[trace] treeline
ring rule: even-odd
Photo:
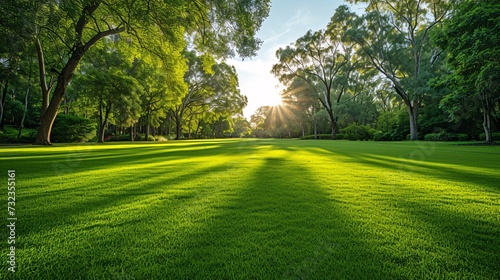
[[[282,93],[283,106],[259,108],[251,118],[253,133],[256,137],[293,137],[365,140],[418,140],[499,140],[500,118],[500,11],[500,3],[493,1],[404,1],[388,0],[384,1],[367,0],[350,2],[365,4],[366,12],[360,16],[345,6],[339,6],[325,30],[310,31],[290,45],[277,51],[276,56],[279,62],[274,65],[272,71],[287,88]]]
[[[39,1],[23,0],[4,0],[0,8],[0,75],[1,95],[0,112],[1,140],[5,142],[31,142],[48,146],[51,142],[87,141],[93,138],[100,142],[112,140],[150,140],[168,138],[189,138],[235,136],[238,131],[248,135],[248,123],[243,122],[241,113],[248,100],[239,92],[236,70],[224,62],[226,58],[237,56],[242,58],[254,56],[262,42],[254,36],[267,16],[270,6],[270,0],[230,1],[126,1],[74,0],[70,1],[50,0]]]

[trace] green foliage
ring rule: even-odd
[[[341,133],[345,134],[346,139],[351,140],[373,140],[374,136],[374,134],[378,131],[368,126],[359,125],[355,124],[351,124],[351,125],[347,127],[340,130]]]
[[[451,92],[443,100],[441,104],[453,117],[482,113],[484,131],[490,135],[495,129],[495,122],[500,125],[500,107],[498,103],[500,96],[500,24],[500,4],[496,1],[462,1],[456,6],[452,15],[444,24],[442,29],[434,35],[434,39],[441,48],[448,52],[447,62],[452,71],[440,82],[446,86],[452,88]],[[465,103],[468,106],[460,106]]]
[[[11,100],[9,99],[11,98],[7,99],[5,103],[4,114],[4,121],[11,124],[18,125],[20,124],[22,116],[24,111],[24,107],[23,103],[17,100]]]
[[[445,131],[443,131],[439,133],[430,133],[425,135],[424,138],[425,141],[465,141],[469,140],[469,138],[467,134],[448,133]]]
[[[492,140],[496,141],[500,141],[500,132],[496,132],[492,133]],[[479,138],[481,138],[479,139],[484,141],[486,138],[486,137],[485,133],[481,133],[479,137]]]
[[[53,128],[53,135],[52,140],[57,143],[67,143],[82,142],[86,142],[95,137],[96,133],[96,124],[92,121],[85,118],[80,117],[76,116],[63,114],[59,114],[55,121]]]
[[[120,141],[130,141],[130,135],[110,135],[104,139],[106,140],[104,141],[109,141],[113,142]]]
[[[37,131],[34,129],[23,128],[21,136],[18,140],[18,135],[19,129],[11,126],[5,126],[3,130],[0,130],[0,143],[8,143],[12,144],[17,143],[28,143],[30,144],[34,142],[36,135]]]
[[[316,137],[317,140],[332,140],[331,138],[331,134],[317,134]],[[347,139],[345,134],[339,133],[337,133],[336,136],[335,140],[342,140]],[[303,140],[308,140],[315,139],[315,136],[313,135],[307,135],[299,138]]]
[[[379,131],[375,131],[375,133],[373,135],[373,140],[376,141],[392,141],[391,133]]]

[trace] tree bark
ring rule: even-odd
[[[327,110],[330,120],[332,133],[331,131],[331,138],[332,140],[336,139],[337,127],[337,123],[335,118],[333,114],[333,110],[329,108]]]
[[[483,96],[483,121],[482,125],[485,132],[485,141],[489,143],[493,142],[492,135],[491,120],[490,109],[489,105],[488,98],[487,96]]]
[[[134,140],[134,125],[131,125],[129,129],[130,133],[129,137],[130,136],[129,140],[133,142]]]
[[[410,130],[410,140],[418,140],[418,102],[415,100],[410,100],[408,95],[401,87],[396,84],[394,84],[393,88],[395,89],[397,93],[403,100],[407,108],[409,116]]]

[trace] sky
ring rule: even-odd
[[[231,59],[226,62],[235,66],[239,78],[240,92],[248,97],[248,104],[244,111],[244,116],[248,119],[260,106],[269,105],[276,105],[279,98],[279,93],[283,88],[276,77],[270,73],[273,64],[279,62],[275,56],[276,51],[281,47],[285,47],[295,41],[309,30],[315,31],[326,27],[336,8],[343,4],[350,5],[342,0],[272,0],[272,4],[269,15],[263,23],[257,37],[264,41],[256,57],[244,60],[238,59]],[[361,9],[352,7],[351,11],[360,12],[355,9]]]

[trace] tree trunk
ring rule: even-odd
[[[134,125],[131,125],[129,129],[130,133],[129,137],[130,136],[129,140],[133,142],[135,137],[134,136]]]
[[[314,122],[314,139],[317,139],[317,124],[318,123]]]
[[[410,104],[406,107],[408,107],[409,118],[410,122],[410,140],[418,140],[418,123],[417,125],[418,118],[418,106],[415,104]]]
[[[4,120],[3,122],[5,104],[7,92],[8,92],[8,80],[6,80],[4,85],[2,95],[0,107],[0,129],[3,129],[4,127]]]
[[[410,100],[408,95],[400,86],[396,85],[392,86],[396,91],[398,95],[402,98],[407,108],[409,116],[410,128],[410,140],[418,140],[418,122],[417,124],[418,116],[418,102],[414,100]]]
[[[482,125],[485,132],[485,141],[489,143],[493,142],[492,135],[491,120],[489,104],[487,97],[487,96],[483,98],[483,121]]]
[[[28,84],[25,97],[25,105],[22,118],[21,120],[17,138],[18,142],[21,136],[22,130],[23,129],[27,111],[28,107],[28,102],[29,92],[31,84],[31,71],[28,80]]]
[[[337,123],[335,118],[333,114],[333,110],[331,109],[327,109],[328,114],[330,119],[331,125],[331,138],[332,140],[336,139],[337,127]]]
[[[99,132],[98,139],[98,143],[104,143],[105,130],[108,122],[109,114],[111,110],[112,105],[110,104],[108,104],[105,109],[105,111],[103,115],[102,109],[102,105],[100,105],[99,125]]]
[[[51,130],[56,117],[63,100],[66,89],[73,76],[74,72],[82,57],[84,53],[83,49],[79,50],[75,50],[65,66],[62,70],[58,77],[56,86],[54,92],[46,109],[42,108],[41,121],[37,136],[35,142],[36,145],[51,145],[50,136]],[[48,100],[48,96],[49,92],[45,92],[43,100]]]
[[[181,132],[182,134],[181,128],[181,124],[180,117],[176,116],[175,118],[176,126],[176,138],[174,139],[179,140],[181,139]]]

